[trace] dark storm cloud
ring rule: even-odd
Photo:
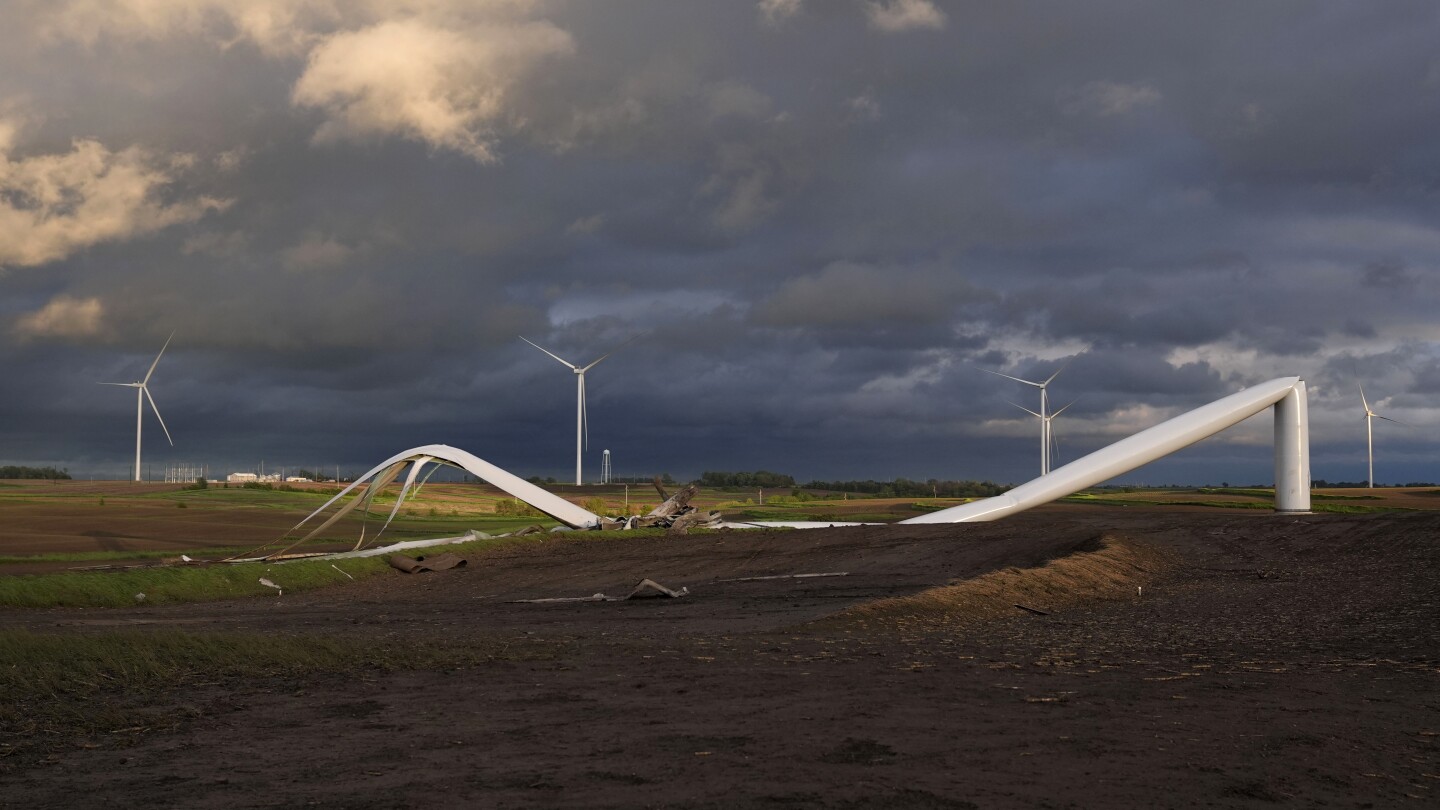
[[[412,443],[448,441],[523,473],[562,474],[572,462],[573,374],[515,339],[520,333],[575,361],[587,361],[642,331],[648,334],[591,374],[592,456],[605,445],[634,473],[765,466],[813,476],[956,476],[1017,480],[1031,475],[1034,426],[1006,400],[1034,407],[1032,392],[980,369],[1040,379],[1073,357],[1055,387],[1057,403],[1080,397],[1059,428],[1075,453],[1272,375],[1303,374],[1312,383],[1316,457],[1336,460],[1317,477],[1357,478],[1352,394],[1362,382],[1418,429],[1405,479],[1431,478],[1440,335],[1433,283],[1440,257],[1440,12],[1430,3],[845,2],[378,2],[165,0],[153,3],[18,3],[0,36],[0,358],[20,387],[1,407],[0,456],[122,474],[129,453],[128,399],[98,395],[94,380],[137,376],[172,329],[179,332],[153,389],[178,442],[172,452],[147,423],[147,456],[250,467],[259,461],[362,466]],[[1268,453],[1246,439],[1209,441],[1193,469],[1264,480]],[[1179,461],[1159,473],[1192,481]]]

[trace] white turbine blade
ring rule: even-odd
[[[146,386],[140,385],[139,387],[144,393],[160,423],[171,446],[173,446],[173,441],[156,405]]]
[[[150,367],[142,381],[142,385],[148,383],[161,357],[175,334],[173,330]]]
[[[1371,413],[1371,409],[1365,396],[1363,389],[1363,385],[1357,384],[1359,388],[1360,393],[1362,400],[1362,404],[1364,408],[1367,413]]]
[[[1048,378],[1044,382],[1041,386],[1047,385],[1057,377],[1070,363],[1074,361],[1075,357],[1072,357],[1063,364]]]
[[[1067,409],[1076,403],[1079,400],[1074,400],[1058,410],[1054,412],[1050,415],[1052,419],[1062,413]]]
[[[141,387],[140,383],[123,383],[101,382],[96,383],[101,384],[124,387]]]
[[[981,369],[981,370],[994,375],[1036,387],[1042,387],[1041,383],[1034,382],[987,369]]]
[[[1407,424],[1379,414],[1372,414],[1377,418],[1397,424],[1409,427]]]
[[[588,450],[588,410],[585,393],[585,376],[583,372],[579,375],[579,402],[581,414],[581,419],[584,435],[584,449]]]
[[[1040,414],[1016,403],[1006,401],[1011,405],[1032,415],[1038,418],[1045,419]]]
[[[521,340],[536,348],[560,362],[571,369],[578,369],[579,367],[563,359],[551,352],[521,336],[519,336]]]
[[[615,348],[593,361],[581,370],[587,371],[602,361],[635,341],[647,333],[643,332],[633,336]]]
[[[424,466],[433,459],[429,456],[421,456],[413,461],[408,474],[397,497],[391,512],[382,528],[375,534],[376,538],[386,530],[397,514]]]

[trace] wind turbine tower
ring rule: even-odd
[[[174,335],[173,330],[144,377],[141,381],[129,383],[113,383],[103,382],[99,384],[137,388],[137,405],[136,438],[134,469],[134,481],[138,482],[142,480],[141,454],[142,440],[143,409],[144,401],[148,400],[169,442],[173,447],[173,441],[148,389],[148,384],[160,359]]]
[[[1378,418],[1398,424],[1404,424],[1397,421],[1381,415],[1375,412],[1368,403],[1361,384],[1359,387],[1365,414],[1367,429],[1367,447],[1368,469],[1367,488],[1374,488],[1373,453],[1373,419]]]
[[[1040,418],[1042,430],[1041,441],[1041,475],[1048,474],[1051,466],[1050,450],[1051,444],[1051,420],[1055,414],[1049,414],[1048,385],[1068,366],[1071,361],[1067,361],[1048,378],[1041,382],[1030,381],[998,372],[984,369],[988,373],[1028,385],[1040,388],[1040,413],[1030,412]]]
[[[583,449],[588,442],[588,421],[586,416],[585,377],[586,372],[642,335],[636,335],[583,367],[569,362],[520,335],[520,339],[571,369],[576,376],[577,382],[576,445],[576,468],[575,483],[578,487],[582,482]]]

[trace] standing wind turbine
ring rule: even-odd
[[[1046,415],[1039,414],[1014,402],[1010,404],[1042,420],[1043,426],[1043,434],[1048,436],[1051,452],[1046,454],[1046,463],[1053,461],[1058,452],[1058,441],[1056,440],[1052,424],[1053,420],[1079,400],[1072,400],[1072,402],[1053,412]]]
[[[569,362],[520,335],[521,340],[538,349],[571,369],[577,378],[576,467],[576,486],[582,485],[582,467],[583,449],[588,443],[588,421],[586,413],[585,384],[585,373],[605,359],[640,337],[642,335],[635,335],[620,345],[583,367]]]
[[[1397,421],[1381,415],[1373,411],[1365,397],[1362,384],[1359,387],[1365,414],[1367,429],[1367,443],[1368,469],[1367,488],[1373,488],[1374,484],[1373,459],[1373,419],[1378,418],[1398,424],[1404,424]]]
[[[153,362],[143,380],[131,383],[99,383],[102,384],[136,388],[137,396],[136,446],[134,468],[134,481],[141,482],[141,443],[143,408],[144,401],[149,400],[151,406],[164,431],[168,441],[173,447],[173,441],[148,389],[148,384],[160,359],[174,335],[173,330]]]
[[[983,370],[994,375],[1036,387],[1040,389],[1040,412],[1036,414],[1041,420],[1042,425],[1041,448],[1041,475],[1047,474],[1050,470],[1050,415],[1048,409],[1048,385],[1073,361],[1073,357],[1042,382],[1034,382],[987,369]]]

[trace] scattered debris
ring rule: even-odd
[[[680,598],[689,594],[688,587],[683,587],[677,592],[650,579],[646,578],[641,580],[624,599],[628,600],[665,597],[666,598]]]
[[[1050,615],[1048,612],[1016,603],[1014,607],[1037,615],[1046,616]]]
[[[703,512],[689,505],[689,501],[698,493],[697,485],[691,484],[668,496],[657,477],[653,483],[663,502],[647,514],[623,519],[602,518],[599,528],[603,530],[646,528],[666,528],[678,534],[684,534],[691,528],[719,528],[724,521],[718,511]]]
[[[626,597],[608,596],[603,593],[596,593],[588,597],[568,597],[510,600],[508,604],[542,604],[588,602],[609,602],[656,598],[681,598],[690,594],[687,586],[676,591],[648,578],[640,580]]]
[[[422,557],[412,558],[401,554],[392,555],[389,559],[389,565],[403,572],[411,574],[445,570],[462,567],[467,564],[467,560],[453,553],[447,552],[430,558]]]
[[[792,579],[799,579],[848,576],[850,572],[823,572],[819,573],[790,574],[744,577],[715,580],[719,582],[741,582]]]
[[[620,597],[609,597],[602,593],[596,593],[588,597],[567,597],[514,600],[507,601],[510,604],[536,604],[559,603],[588,602],[622,601]]]
[[[331,567],[343,574],[353,581],[355,578],[347,572],[340,568],[336,565],[332,564]]]
[[[263,585],[277,590],[277,596],[283,596],[283,589],[277,584],[265,577],[261,577],[257,581]]]

